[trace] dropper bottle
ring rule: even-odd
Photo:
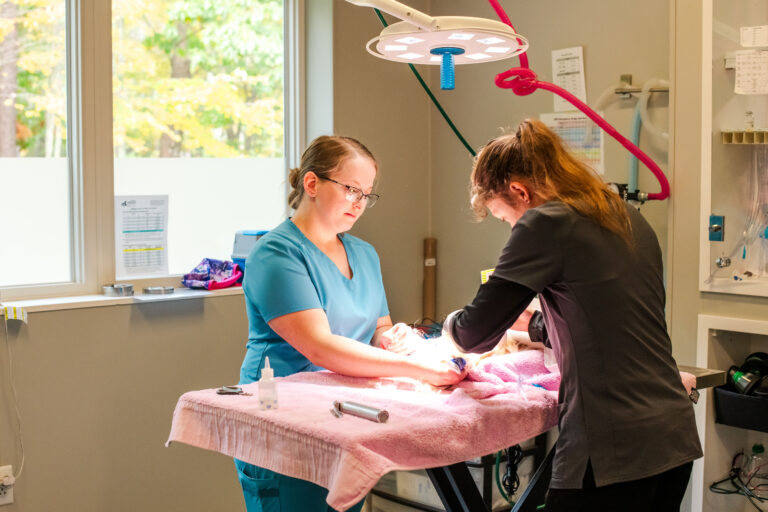
[[[258,383],[259,408],[262,410],[273,409],[278,409],[278,403],[276,385],[274,378],[274,372],[269,363],[269,358],[265,356],[265,365],[261,371],[261,377]]]

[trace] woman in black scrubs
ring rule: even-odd
[[[559,137],[538,120],[524,120],[514,134],[503,135],[489,142],[477,157],[471,177],[473,210],[481,217],[489,213],[512,226],[510,237],[488,282],[481,286],[472,304],[450,315],[443,328],[464,351],[481,352],[491,349],[516,318],[518,326],[530,317],[529,331],[535,341],[544,341],[553,348],[562,376],[559,397],[559,436],[545,511],[678,511],[691,473],[692,461],[702,455],[692,408],[673,359],[664,314],[665,297],[660,246],[653,231],[636,209],[627,205],[598,176],[568,151]],[[527,305],[538,293],[544,313],[525,314]]]

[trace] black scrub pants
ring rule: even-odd
[[[587,466],[582,489],[549,489],[544,512],[678,512],[689,481],[693,463],[689,462],[660,474],[642,479],[596,487],[591,462]]]

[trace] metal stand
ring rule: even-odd
[[[490,499],[483,499],[467,467],[467,463],[462,462],[449,466],[426,470],[447,512],[490,512]],[[511,512],[535,512],[540,505],[544,503],[546,491],[550,480],[555,448],[554,446],[542,461],[542,455],[545,449],[546,435],[541,435],[536,437],[536,447],[528,453],[534,455],[534,464],[539,464],[537,469],[519,500]]]
[[[491,512],[492,496],[494,455],[482,456],[480,464],[461,462],[448,466],[425,469],[443,504],[446,512]],[[546,442],[546,433],[535,437],[535,447],[523,451],[524,456],[534,456],[534,465],[537,469],[520,499],[512,510],[514,512],[534,512],[543,503],[551,474],[554,447],[545,458]],[[439,509],[373,489],[371,493],[391,501],[429,512],[433,512]],[[467,467],[482,467],[484,473],[482,494]]]
[[[450,466],[427,469],[426,471],[445,507],[446,512],[490,512],[483,499],[465,463],[461,462]]]

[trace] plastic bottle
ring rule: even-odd
[[[741,471],[741,479],[752,492],[759,497],[768,498],[768,457],[766,457],[764,447],[762,444],[757,443],[752,446],[752,451],[745,461]]]
[[[278,409],[278,401],[276,385],[274,377],[274,371],[270,366],[268,356],[265,359],[265,365],[261,371],[261,377],[258,383],[259,408],[262,410],[273,409]]]

